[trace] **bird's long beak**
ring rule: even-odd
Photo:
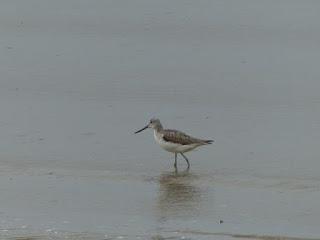
[[[148,125],[144,127],[143,128],[135,132],[135,134],[140,132],[148,128]]]

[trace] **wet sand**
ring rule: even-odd
[[[32,0],[23,2],[10,0],[0,3],[0,69],[1,73],[0,86],[0,239],[201,239],[289,239],[320,239],[320,176],[319,78],[320,74],[318,49],[320,38],[318,28],[320,3],[313,1],[145,1],[46,1]],[[158,116],[165,127],[179,129],[197,137],[213,138],[215,143],[188,154],[191,170],[186,172],[183,158],[178,161],[179,173],[173,171],[173,155],[162,150],[155,144],[151,130],[134,136],[134,131],[144,126],[149,119]]]

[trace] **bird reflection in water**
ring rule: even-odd
[[[175,171],[165,173],[159,176],[159,191],[157,200],[157,215],[160,221],[165,221],[172,218],[178,218],[193,217],[198,214],[199,214],[201,197],[202,195],[200,187],[195,185],[195,181],[197,180],[197,176],[192,174],[188,171],[179,172]]]

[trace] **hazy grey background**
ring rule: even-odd
[[[0,110],[0,234],[1,238],[27,236],[58,239],[96,239],[111,238],[144,239],[173,237],[177,239],[227,239],[234,234],[307,237],[320,237],[319,223],[320,219],[320,170],[319,81],[320,1],[207,1],[99,0],[94,1],[72,0],[67,1],[31,0],[27,1],[5,0],[0,2]],[[133,135],[134,131],[143,127],[152,116],[160,117],[165,127],[180,129],[199,137],[215,139],[215,144],[188,155],[191,161],[191,172],[177,175],[173,174],[173,155],[162,150],[154,143],[151,131]],[[181,159],[179,165],[182,170],[185,164]]]

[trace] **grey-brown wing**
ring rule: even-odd
[[[182,132],[176,130],[166,129],[167,130],[163,130],[163,137],[165,141],[167,141],[177,143],[184,145],[186,145],[194,143],[201,143],[201,140],[194,138]]]

